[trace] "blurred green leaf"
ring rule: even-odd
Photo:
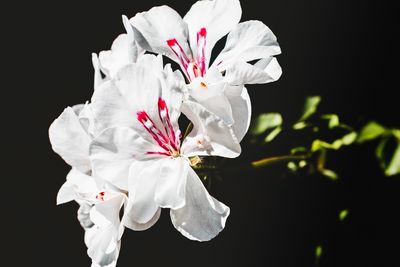
[[[351,144],[355,141],[357,136],[356,132],[351,132],[349,133],[331,143],[326,142],[318,139],[314,140],[311,146],[311,150],[314,152],[319,150],[322,148],[337,150],[341,148],[342,146]]]
[[[304,128],[308,126],[309,125],[305,122],[303,121],[299,121],[301,122],[298,122],[293,125],[293,129],[298,130],[304,129]]]
[[[376,122],[372,121],[371,121],[362,128],[358,136],[357,142],[360,143],[361,143],[375,139],[383,135],[387,130],[386,128]]]
[[[323,175],[329,178],[330,180],[335,181],[339,179],[339,176],[334,171],[327,169],[322,169],[321,168],[320,173]]]
[[[317,111],[317,108],[321,100],[320,96],[310,96],[306,98],[305,104],[303,110],[303,114],[300,119],[299,121],[303,121],[307,119],[313,114]]]
[[[308,149],[305,147],[301,146],[299,147],[295,147],[291,149],[291,154],[296,154],[300,152],[307,152]]]
[[[278,113],[264,113],[262,114],[261,114],[257,117],[251,130],[251,134],[255,135],[259,135],[263,134],[266,130],[270,129],[275,128],[281,125],[283,121],[281,115]]]
[[[338,115],[334,114],[324,114],[326,115],[322,115],[321,118],[324,119],[328,120],[328,127],[331,129],[340,125],[340,123]]]
[[[322,255],[323,251],[323,249],[321,245],[317,245],[319,246],[316,246],[315,251],[315,261],[318,262]]]
[[[349,210],[345,209],[343,211],[342,209],[339,213],[339,220],[342,221],[348,216],[349,212]]]
[[[266,143],[271,141],[282,131],[282,127],[278,126],[265,137],[264,142]]]
[[[298,167],[296,163],[292,161],[291,161],[287,163],[287,168],[293,172],[296,172],[298,169]]]
[[[400,142],[400,130],[398,129],[392,129],[391,131],[394,137],[395,136]]]
[[[376,150],[376,155],[384,172],[385,176],[392,176],[400,173],[400,141],[396,136],[392,135],[382,139],[379,144]]]

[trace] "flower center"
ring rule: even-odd
[[[180,149],[179,130],[175,131],[170,119],[169,112],[168,108],[165,101],[161,98],[159,98],[158,103],[158,114],[163,127],[160,129],[149,116],[146,111],[139,111],[137,114],[137,119],[142,125],[161,149],[161,151],[148,151],[145,153],[149,154],[162,155],[166,156],[179,157],[180,155]]]
[[[95,198],[101,201],[104,201],[105,192],[103,191],[102,191],[98,193]]]
[[[178,58],[180,62],[181,67],[189,81],[191,81],[198,77],[204,77],[206,70],[206,62],[205,53],[207,30],[203,27],[197,32],[196,39],[197,40],[196,47],[197,56],[194,59],[191,55],[189,56],[187,55],[179,43],[175,38],[167,40],[167,44]]]

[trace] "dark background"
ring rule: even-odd
[[[153,6],[167,4],[174,8],[183,16],[193,1],[164,1],[78,2],[22,4],[3,9],[12,19],[2,18],[3,67],[7,70],[3,74],[2,120],[4,177],[3,194],[2,232],[6,238],[3,242],[7,248],[0,266],[91,266],[83,241],[83,232],[76,219],[77,204],[71,203],[57,207],[55,203],[56,194],[70,168],[50,149],[47,133],[47,128],[66,106],[84,102],[91,97],[93,83],[91,53],[109,49],[113,39],[124,31],[121,20],[121,13],[131,17],[137,12],[147,10]],[[282,163],[257,171],[245,169],[225,174],[222,181],[213,182],[210,193],[231,207],[231,213],[224,231],[211,242],[201,243],[187,240],[176,231],[170,222],[168,211],[164,211],[160,220],[154,227],[144,232],[125,231],[118,266],[238,266],[315,266],[314,251],[316,245],[323,245],[323,253],[319,266],[399,266],[398,251],[398,222],[395,218],[399,210],[399,176],[388,178],[382,175],[374,155],[375,143],[362,146],[355,146],[331,155],[328,161],[342,177],[335,183],[321,176],[291,175]],[[269,26],[277,36],[283,52],[278,58],[283,70],[283,77],[273,84],[249,86],[255,114],[262,112],[281,112],[286,122],[292,122],[299,117],[305,96],[319,94],[323,99],[321,111],[339,113],[344,122],[359,127],[369,120],[374,119],[388,126],[400,127],[397,91],[398,87],[398,24],[394,15],[395,9],[384,1],[283,1],[242,1],[243,20],[259,19]],[[278,138],[274,144],[265,147],[265,156],[285,153],[292,143]],[[245,148],[238,162],[254,158],[254,152]],[[345,208],[351,211],[344,222],[337,220],[338,212]]]

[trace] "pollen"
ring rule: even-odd
[[[103,201],[104,201],[105,192],[101,191],[103,192],[99,192],[96,196],[96,199]]]
[[[200,87],[206,89],[208,89],[208,87],[206,83],[202,82],[200,82]]]

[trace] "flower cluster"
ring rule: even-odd
[[[146,12],[138,13],[131,20],[123,15],[123,22],[126,32],[115,39],[110,50],[91,55],[94,68],[94,92],[91,100],[83,104],[66,108],[49,128],[49,135],[53,150],[61,156],[72,168],[58,194],[56,203],[60,204],[75,200],[79,205],[78,218],[85,231],[85,241],[93,266],[115,266],[120,248],[120,241],[125,228],[140,231],[147,229],[156,223],[163,207],[170,209],[171,222],[181,234],[192,240],[207,241],[213,238],[223,229],[230,212],[229,208],[209,194],[191,165],[195,156],[217,156],[230,158],[237,157],[241,152],[240,142],[248,130],[251,116],[251,104],[245,84],[266,83],[277,80],[281,74],[281,69],[275,57],[281,52],[276,38],[269,28],[260,21],[239,22],[241,17],[241,7],[238,0],[206,0],[195,3],[183,18],[168,6],[155,7]],[[183,136],[177,121],[182,113],[194,124],[189,134]],[[226,46],[211,63],[212,50],[218,40],[227,35]],[[181,70],[173,70],[170,64],[163,64],[163,55],[179,64]]]

